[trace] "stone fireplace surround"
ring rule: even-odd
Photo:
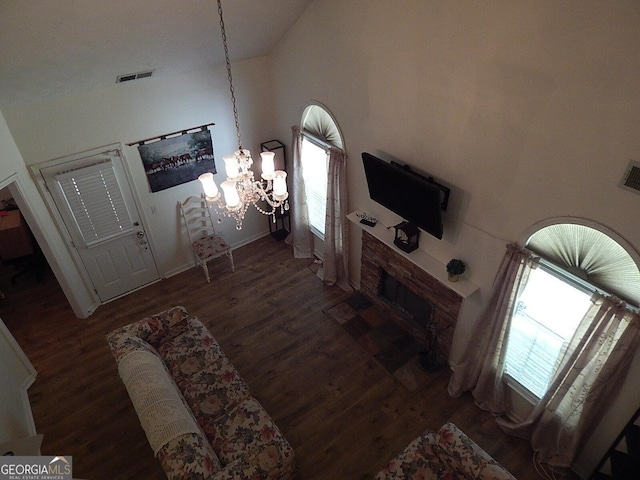
[[[381,295],[385,271],[412,292],[422,298],[433,307],[433,320],[437,327],[438,358],[442,361],[447,361],[449,357],[455,328],[464,299],[477,290],[477,286],[466,280],[455,283],[447,282],[446,277],[446,270],[444,266],[419,250],[409,253],[402,252],[393,245],[393,235],[382,226],[368,227],[361,225],[354,212],[348,216],[350,221],[362,230],[362,243],[360,292],[389,315],[393,320],[419,340],[426,341],[426,328],[418,328],[385,299]]]

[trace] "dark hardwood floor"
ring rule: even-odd
[[[40,284],[3,288],[8,297],[0,301],[0,315],[39,373],[29,392],[38,433],[44,433],[43,455],[73,455],[75,477],[86,479],[163,479],[164,474],[152,453],[120,378],[104,336],[111,330],[174,305],[183,305],[208,326],[235,366],[294,447],[301,479],[354,480],[369,478],[424,429],[436,429],[451,420],[521,480],[540,478],[533,467],[532,454],[527,442],[503,435],[491,416],[476,408],[470,396],[454,399],[447,396],[448,369],[433,375],[433,382],[420,392],[409,393],[382,369],[323,311],[343,300],[348,295],[337,287],[327,287],[313,274],[311,262],[292,258],[290,246],[267,237],[234,251],[237,272],[231,273],[226,260],[211,264],[212,282],[207,284],[200,269],[194,268],[100,307],[89,319],[77,320],[51,273]]]

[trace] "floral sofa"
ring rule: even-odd
[[[214,338],[197,318],[189,317],[184,307],[178,306],[117,329],[107,335],[107,340],[118,365],[118,369],[151,446],[169,479],[205,479],[216,480],[239,479],[293,479],[295,469],[293,449],[264,409],[250,393],[248,386],[224,354]]]
[[[513,476],[452,423],[447,423],[437,432],[427,430],[414,440],[399,454],[393,459],[375,476],[375,480],[409,479],[436,480],[516,480]]]

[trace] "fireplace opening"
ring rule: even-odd
[[[419,365],[428,372],[434,372],[443,367],[444,363],[440,362],[438,356],[438,326],[433,317],[434,307],[429,301],[414,293],[398,280],[383,269],[382,276],[382,286],[380,294],[380,298],[404,319],[409,326],[423,336],[425,341],[425,349],[420,353]]]
[[[432,306],[430,302],[412,292],[403,284],[387,272],[383,270],[382,285],[380,295],[385,302],[393,308],[414,328],[419,332],[426,333],[430,325],[432,313]]]

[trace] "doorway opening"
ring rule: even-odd
[[[17,301],[18,305],[24,304],[23,297],[25,301],[34,296],[33,289],[41,289],[45,284],[47,288],[61,288],[23,212],[26,208],[15,183],[12,182],[0,188],[0,311],[8,305],[12,305]]]

